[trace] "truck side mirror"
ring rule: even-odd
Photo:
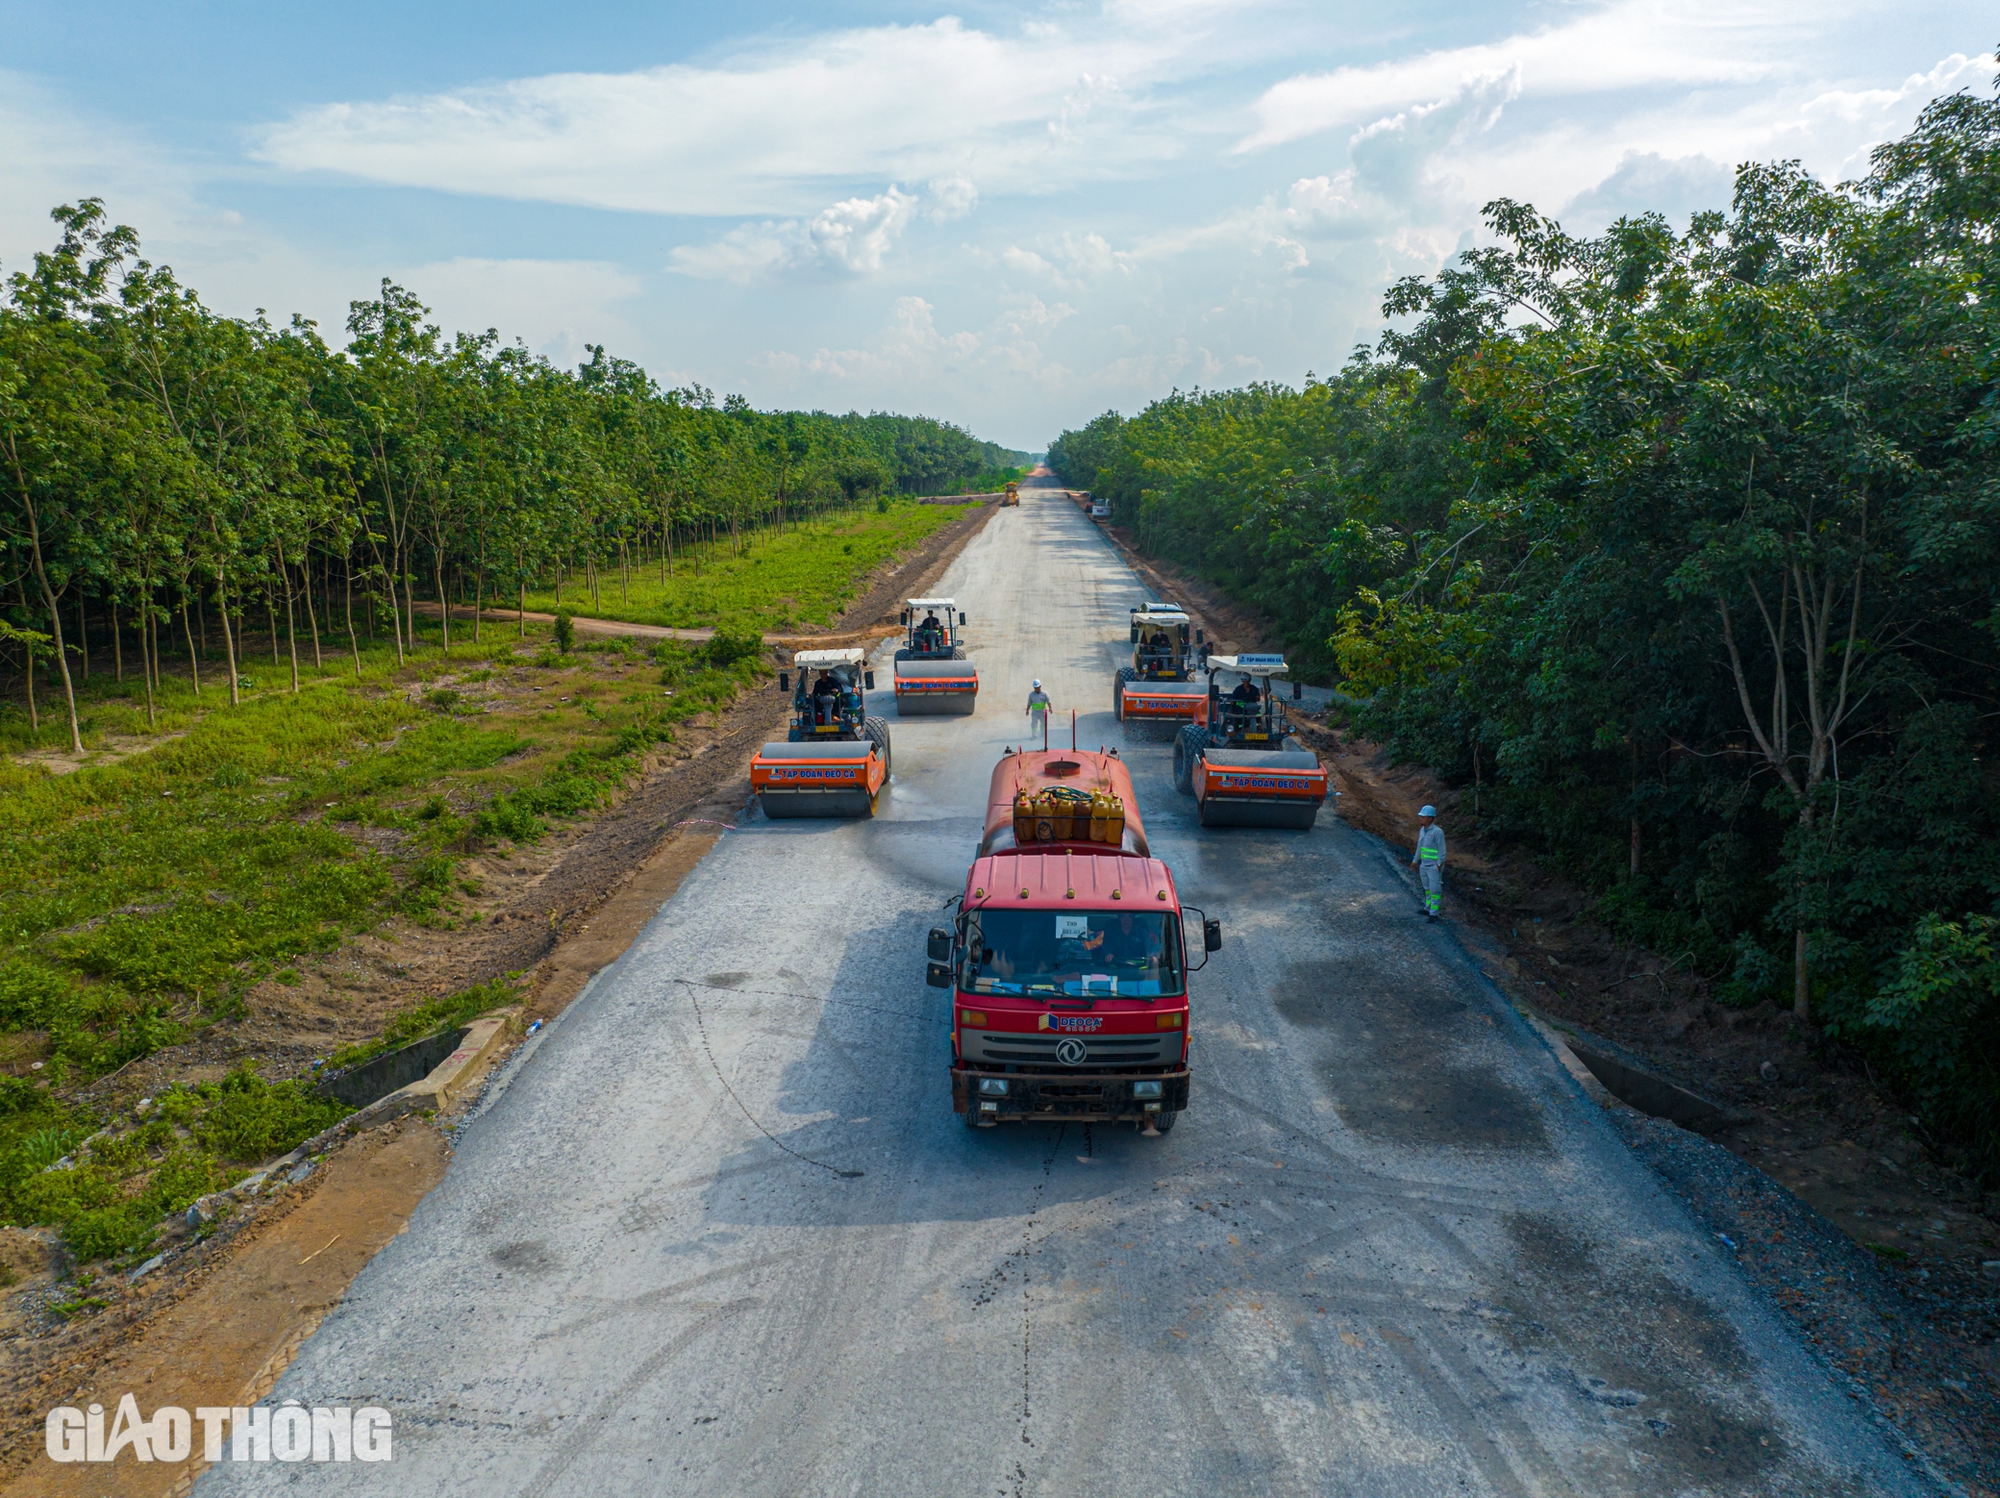
[[[934,962],[947,962],[950,956],[952,939],[950,931],[945,928],[931,928],[927,942],[927,957]]]
[[[864,690],[873,690],[875,686],[874,676],[871,670],[864,672]]]
[[[952,988],[954,983],[953,971],[947,963],[931,962],[927,965],[926,978],[927,985],[934,988]]]
[[[1204,919],[1203,924],[1203,949],[1205,953],[1219,951],[1222,945],[1221,922],[1217,919]]]
[[[781,671],[779,674],[778,684],[781,692],[790,692],[789,672]]]
[[[1292,684],[1293,688],[1292,696],[1294,701],[1300,701],[1303,697],[1303,683],[1299,680],[1294,680]]]

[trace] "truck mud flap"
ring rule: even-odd
[[[1040,1073],[973,1071],[954,1067],[951,1072],[954,1111],[962,1115],[982,1102],[997,1102],[998,1110],[986,1116],[1001,1122],[1067,1121],[1140,1123],[1146,1117],[1146,1104],[1157,1101],[1164,1112],[1184,1111],[1190,1096],[1191,1072],[1187,1069],[1141,1075],[1122,1074]],[[979,1078],[1004,1076],[1009,1091],[1001,1097],[981,1096],[977,1091]],[[1161,1097],[1134,1098],[1133,1087],[1137,1082],[1161,1083]]]

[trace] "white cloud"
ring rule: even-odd
[[[444,329],[499,330],[506,339],[517,338],[561,366],[581,361],[587,344],[630,347],[634,333],[627,308],[644,290],[640,278],[609,262],[459,257],[408,268],[396,278],[433,309],[435,319]]]
[[[928,184],[933,201],[926,215],[935,222],[941,223],[968,216],[977,205],[979,195],[976,185],[964,175],[953,175],[934,179]]]
[[[676,247],[671,253],[673,271],[700,279],[725,279],[741,283],[782,274],[815,272],[854,276],[877,272],[915,214],[920,198],[892,185],[882,195],[842,199],[807,218],[742,225],[706,245]],[[924,216],[940,221],[967,212],[977,194],[964,179],[945,179],[941,189],[934,183],[930,207]]]
[[[1447,96],[1471,80],[1519,70],[1524,89],[1537,96],[1609,93],[1662,85],[1750,84],[1783,71],[1798,25],[1806,19],[1801,5],[1714,0],[1667,4],[1664,0],[1618,0],[1566,23],[1482,45],[1432,51],[1388,62],[1294,76],[1268,88],[1253,107],[1258,126],[1237,144],[1237,151],[1255,150],[1360,123],[1419,101]]]
[[[621,74],[565,73],[375,102],[343,102],[302,110],[260,134],[261,159],[292,172],[329,172],[392,184],[619,209],[695,215],[796,214],[834,182],[939,181],[1014,193],[1117,177],[1178,154],[1183,134],[1172,115],[1146,109],[1151,88],[1213,67],[1232,50],[1211,34],[1228,13],[1209,6],[1168,7],[1142,27],[1117,14],[1030,25],[1011,37],[971,28],[950,16],[928,24],[857,28],[759,43],[710,66],[674,65]],[[971,206],[971,196],[956,187],[935,192],[940,212]]]
[[[1657,211],[1682,228],[1692,213],[1707,209],[1726,209],[1730,203],[1734,175],[1732,169],[1703,155],[1668,158],[1656,152],[1627,152],[1612,173],[1577,195],[1562,210],[1573,231],[1599,232],[1617,218]]]

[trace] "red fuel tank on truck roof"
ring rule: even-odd
[[[981,856],[1013,849],[1086,854],[1124,854],[1148,857],[1149,850],[1129,771],[1115,751],[1023,750],[1004,755],[997,763],[990,782],[988,811],[979,851]],[[1093,840],[1089,835],[1093,799],[1101,830],[1108,801],[1117,802],[1119,825],[1116,841]],[[1022,815],[1023,800],[1045,807],[1049,797],[1061,798],[1076,809],[1070,818]],[[1037,835],[1023,838],[1019,833],[1031,824]]]
[[[969,872],[965,908],[1067,909],[1100,912],[1130,908],[1136,913],[1164,909],[1180,914],[1177,899],[1166,865],[1157,860],[1133,854],[1116,854],[1106,847],[1093,854],[1057,847],[1050,850],[1015,850],[978,858]]]

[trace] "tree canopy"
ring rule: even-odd
[[[1828,186],[1790,162],[1742,167],[1729,211],[1697,214],[1684,234],[1650,213],[1579,238],[1527,205],[1497,200],[1484,211],[1492,243],[1387,293],[1392,330],[1327,380],[1174,395],[1127,419],[1111,412],[1053,442],[1048,460],[1065,481],[1105,496],[1143,543],[1265,609],[1307,666],[1341,682],[1371,733],[1455,779],[1481,786],[1486,820],[1600,891],[1600,911],[1633,936],[1696,961],[1729,1001],[1780,1003],[1889,1065],[1926,1114],[2000,1161],[2000,971],[1990,951],[2000,904],[2000,779],[1993,752],[2000,713],[2000,322],[2000,101],[1966,93],[1933,102],[1907,137],[1877,149],[1864,181]]]
[[[594,346],[582,366],[565,370],[492,332],[445,335],[413,292],[384,279],[376,296],[352,303],[339,349],[309,321],[225,318],[140,252],[139,238],[93,199],[54,210],[59,242],[6,279],[0,329],[0,650],[44,664],[67,697],[71,746],[81,752],[70,672],[94,616],[116,641],[136,626],[149,682],[157,672],[160,630],[192,638],[216,624],[235,700],[243,621],[316,642],[329,609],[361,610],[391,633],[399,651],[415,647],[416,598],[520,596],[533,580],[656,560],[667,573],[690,538],[744,535],[887,493],[936,493],[1024,457],[935,419],[882,413],[762,412],[697,385],[664,390],[640,367]]]

